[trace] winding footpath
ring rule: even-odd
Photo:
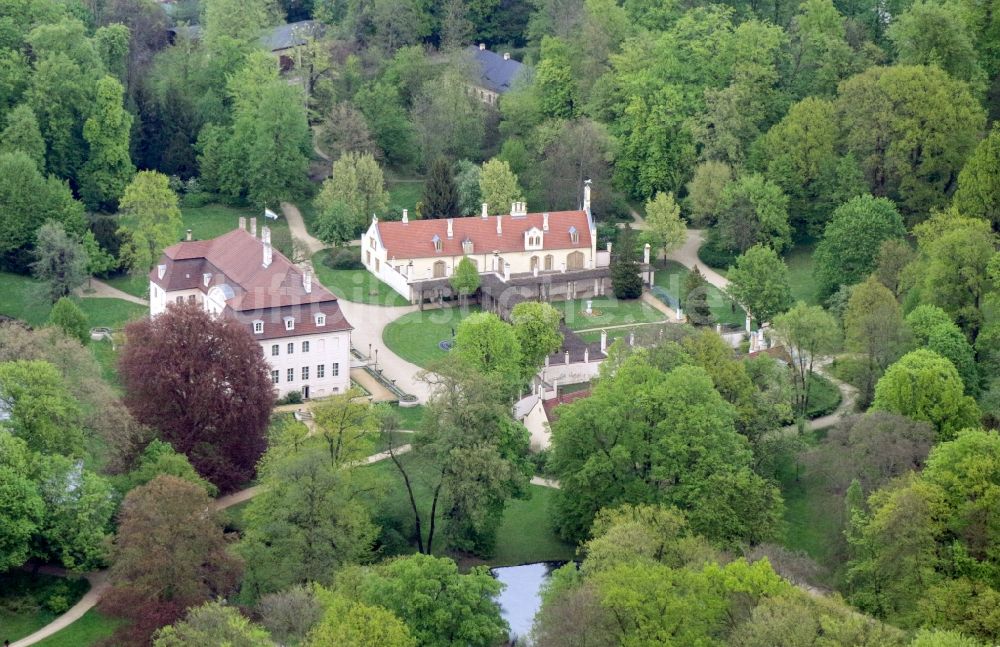
[[[149,306],[148,300],[137,297],[112,286],[96,278],[91,278],[88,286],[77,288],[73,293],[82,298],[114,298],[140,305]]]

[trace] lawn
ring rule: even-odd
[[[397,405],[391,405],[393,410],[399,417],[401,429],[413,431],[419,429],[424,413],[424,405],[419,405],[412,407],[400,407]]]
[[[425,368],[434,361],[445,357],[447,353],[438,346],[441,341],[451,340],[454,332],[461,320],[470,314],[479,312],[479,308],[474,306],[466,309],[452,308],[418,311],[407,314],[386,326],[383,331],[383,341],[391,350],[404,359]]]
[[[807,405],[807,417],[811,419],[827,415],[836,410],[842,399],[842,395],[838,387],[828,379],[818,374],[813,374],[809,388],[809,399]]]
[[[315,270],[317,279],[321,284],[339,297],[350,301],[383,306],[404,306],[410,304],[407,300],[386,284],[364,269],[332,269],[328,263],[330,250],[322,250],[313,256],[313,266]]]
[[[815,243],[804,243],[795,246],[785,257],[785,261],[788,266],[790,285],[793,297],[797,301],[804,301],[810,305],[818,305],[817,288],[813,273],[813,255],[815,248]]]
[[[587,299],[579,299],[570,301],[552,302],[552,306],[563,313],[567,327],[574,330],[594,329],[609,326],[659,322],[665,321],[665,314],[640,300],[620,300],[610,296],[591,299],[594,314],[590,315],[585,314]]]
[[[102,279],[105,283],[126,293],[140,298],[147,299],[149,290],[149,277],[145,274],[131,274],[123,273],[111,276],[106,279]]]
[[[0,639],[15,641],[34,632],[49,623],[60,613],[75,604],[89,589],[89,583],[84,579],[71,579],[43,574],[34,575],[26,571],[12,571],[0,575]]]
[[[93,609],[84,614],[81,618],[64,629],[48,638],[37,643],[37,647],[88,647],[96,644],[100,641],[111,636],[122,621],[104,615]]]
[[[29,277],[10,273],[0,273],[0,314],[20,319],[33,326],[40,326],[46,323],[52,305],[45,291],[43,284]],[[129,321],[147,313],[148,309],[144,306],[117,299],[101,298],[80,298],[73,299],[88,316],[91,327],[104,326],[114,328],[119,328]]]
[[[400,220],[403,208],[408,209],[411,217],[415,217],[417,203],[422,200],[424,185],[424,181],[420,179],[388,179],[386,183],[389,194],[389,210],[392,215],[391,220]]]
[[[485,561],[489,566],[504,566],[543,561],[573,559],[575,548],[557,537],[549,522],[549,502],[555,491],[539,486],[529,486],[532,497],[526,500],[514,500],[508,503],[498,534],[495,554]],[[414,533],[412,515],[402,479],[391,461],[384,461],[364,469],[384,486],[377,508],[376,521],[384,527],[382,539],[387,556],[415,551],[415,543],[410,541]],[[411,470],[410,476],[415,485],[415,494],[418,508],[426,515],[430,505],[431,495],[423,476],[427,469],[420,466],[411,455],[405,455],[401,461]],[[451,554],[441,548],[444,542],[443,525],[439,519],[435,534],[435,554]],[[450,555],[464,562],[469,562],[467,555]],[[426,538],[426,522],[423,530]]]
[[[685,266],[675,261],[668,260],[657,266],[654,281],[655,285],[662,288],[673,297],[679,299],[684,288],[686,279],[690,272]],[[742,326],[745,320],[745,313],[737,306],[734,310],[732,301],[716,287],[709,284],[707,288],[709,306],[716,321],[723,324]]]

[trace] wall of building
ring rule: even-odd
[[[537,403],[524,418],[522,422],[528,430],[530,434],[530,450],[534,452],[542,451],[550,446],[550,436],[551,436],[549,424],[541,399],[539,399]]]
[[[196,289],[172,291],[168,293],[161,289],[154,282],[150,281],[150,312],[153,317],[164,312],[169,304],[178,303],[178,299],[187,302],[203,303],[204,295],[200,290]]]
[[[270,371],[278,371],[278,382],[273,385],[282,398],[292,391],[302,391],[305,386],[309,386],[309,397],[316,398],[342,393],[350,388],[350,331],[342,331],[325,334],[314,334],[259,341],[265,358],[270,365]],[[319,366],[323,366],[323,378],[319,377]],[[303,342],[308,342],[308,351],[303,351]],[[308,375],[303,377],[303,367],[308,368]],[[274,355],[271,347],[276,345],[278,354]],[[288,379],[288,369],[292,369],[292,380]],[[292,353],[288,352],[289,343],[294,348]]]

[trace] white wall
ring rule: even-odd
[[[259,341],[265,358],[270,365],[270,370],[277,370],[279,382],[274,385],[280,398],[292,391],[299,391],[308,384],[311,398],[323,397],[346,391],[350,386],[350,331],[341,331],[324,334],[314,334]],[[318,378],[317,366],[324,366],[324,378]],[[302,379],[302,367],[309,367],[308,379]],[[303,352],[301,343],[309,341],[309,352]],[[333,376],[333,364],[339,366],[339,375]],[[293,379],[289,382],[287,375],[288,368],[293,370]],[[272,345],[278,345],[278,355],[272,355]],[[289,344],[293,344],[294,352],[290,354],[286,351]]]

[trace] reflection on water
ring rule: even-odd
[[[541,605],[540,590],[552,571],[562,566],[566,562],[544,562],[511,567],[493,568],[490,573],[506,586],[498,598],[504,618],[510,626],[512,640],[526,637],[530,632],[534,618]]]

